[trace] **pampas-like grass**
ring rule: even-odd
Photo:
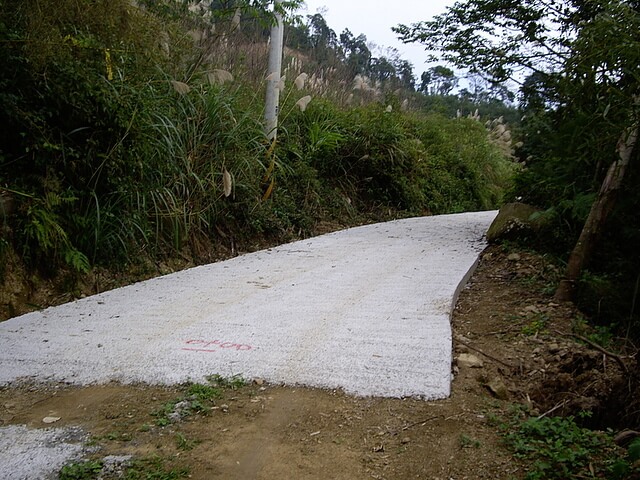
[[[225,197],[229,197],[231,195],[232,191],[232,179],[231,175],[225,167],[223,170],[223,189],[224,195]]]
[[[172,80],[171,83],[173,87],[176,92],[182,95],[188,94],[191,90],[191,87],[187,84],[183,82]]]
[[[306,80],[307,80],[308,76],[305,72],[299,74],[296,78],[294,82],[294,84],[298,90],[302,90],[304,88]]]
[[[215,69],[212,71],[207,73],[207,79],[210,84],[215,85],[222,85],[228,82],[233,82],[234,78],[232,74],[225,70],[219,69]]]
[[[238,7],[235,12],[231,22],[231,27],[234,31],[239,28],[241,20],[241,9]]]
[[[310,95],[306,95],[298,100],[295,105],[300,108],[301,112],[305,111],[312,98]]]

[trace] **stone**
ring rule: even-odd
[[[551,354],[555,354],[559,352],[560,350],[560,346],[556,343],[551,343],[548,347],[548,349]]]
[[[478,357],[472,354],[462,353],[458,356],[457,361],[458,365],[462,367],[475,368],[482,368],[484,365],[482,360]]]
[[[116,478],[124,478],[125,472],[124,473],[125,468],[131,465],[133,459],[133,455],[108,455],[103,458],[103,466],[99,478],[103,478],[103,476],[108,476]]]
[[[529,205],[518,202],[506,204],[502,207],[490,227],[486,235],[488,243],[495,243],[504,240],[513,240],[532,235],[537,235],[548,223],[541,210]]]
[[[57,422],[61,419],[61,417],[47,416],[42,419],[42,422],[46,424],[51,424]]]
[[[486,384],[487,387],[492,394],[497,398],[503,400],[507,400],[509,396],[508,390],[502,379],[499,377],[494,377],[491,381]]]
[[[182,415],[178,412],[172,412],[167,415],[167,419],[171,422],[173,423],[177,423],[181,421],[182,417]]]

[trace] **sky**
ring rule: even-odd
[[[431,65],[425,64],[427,54],[422,46],[418,44],[403,44],[391,30],[395,25],[416,23],[423,20],[429,20],[434,16],[445,12],[447,6],[455,4],[453,0],[305,0],[306,8],[298,11],[302,15],[321,13],[328,25],[338,36],[346,27],[356,36],[364,34],[368,41],[382,47],[393,47],[399,51],[400,57],[414,64],[414,72],[418,80],[423,72]],[[374,55],[380,55],[379,51],[373,51]]]

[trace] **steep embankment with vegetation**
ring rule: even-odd
[[[2,315],[3,319],[39,305],[62,301],[138,278],[341,227],[407,216],[494,208],[499,205],[514,173],[509,129],[499,119],[487,126],[479,116],[457,118],[419,109],[419,94],[402,85],[401,76],[394,68],[374,81],[361,70],[381,63],[370,61],[362,68],[334,42],[316,15],[309,28],[288,26],[289,37],[295,37],[303,51],[287,49],[282,85],[279,136],[273,145],[267,141],[262,123],[269,13],[255,6],[204,9],[194,2],[100,2],[66,1],[4,1],[0,15],[0,57],[5,67],[0,75],[0,176],[3,272]],[[345,36],[345,45],[356,40]]]

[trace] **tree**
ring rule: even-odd
[[[356,37],[351,33],[349,29],[345,29],[340,35],[340,43],[346,63],[349,68],[352,75],[361,74],[365,74],[369,72],[371,65],[372,55],[367,45],[367,38],[363,33]]]
[[[413,65],[409,61],[398,58],[394,63],[395,68],[397,77],[401,87],[411,91],[415,90],[415,77],[413,71]]]
[[[434,95],[447,95],[458,85],[458,79],[452,70],[441,65],[432,67],[423,73],[421,77],[421,84],[419,89],[422,93]]]
[[[383,56],[378,58],[373,58],[371,63],[370,74],[371,79],[376,81],[385,82],[395,77],[396,75],[396,69],[392,62],[387,59],[387,58]]]
[[[315,58],[320,62],[325,62],[334,57],[338,44],[336,33],[330,28],[321,14],[318,13],[308,17],[309,21],[310,42],[313,49]]]
[[[549,150],[532,161],[547,165],[547,184],[560,180],[566,181],[565,188],[557,186],[555,201],[571,201],[559,196],[574,192],[574,198],[599,192],[583,227],[583,232],[573,251],[566,281],[557,292],[558,298],[568,299],[574,291],[566,285],[572,285],[590,259],[610,212],[614,210],[618,191],[623,183],[630,163],[637,159],[636,142],[638,119],[638,103],[634,98],[640,91],[640,9],[638,1],[606,0],[601,1],[581,0],[467,0],[456,4],[431,21],[399,26],[394,29],[404,42],[420,42],[429,50],[439,52],[440,58],[473,72],[480,72],[495,84],[511,79],[519,81],[526,76],[522,91],[532,113],[545,111],[545,121],[550,123],[546,132],[554,138],[544,141],[556,151]],[[555,180],[549,170],[559,172]],[[599,188],[596,179],[603,179]]]
[[[485,73],[497,81],[505,80],[522,71],[544,71],[561,65],[567,54],[567,39],[554,34],[561,26],[568,36],[575,30],[573,14],[575,10],[565,11],[564,2],[553,0],[526,0],[517,2],[502,0],[466,0],[455,4],[444,13],[431,20],[409,25],[399,25],[393,29],[405,43],[419,42],[425,45],[426,49],[439,53],[431,55],[431,61],[444,60],[458,67]]]

